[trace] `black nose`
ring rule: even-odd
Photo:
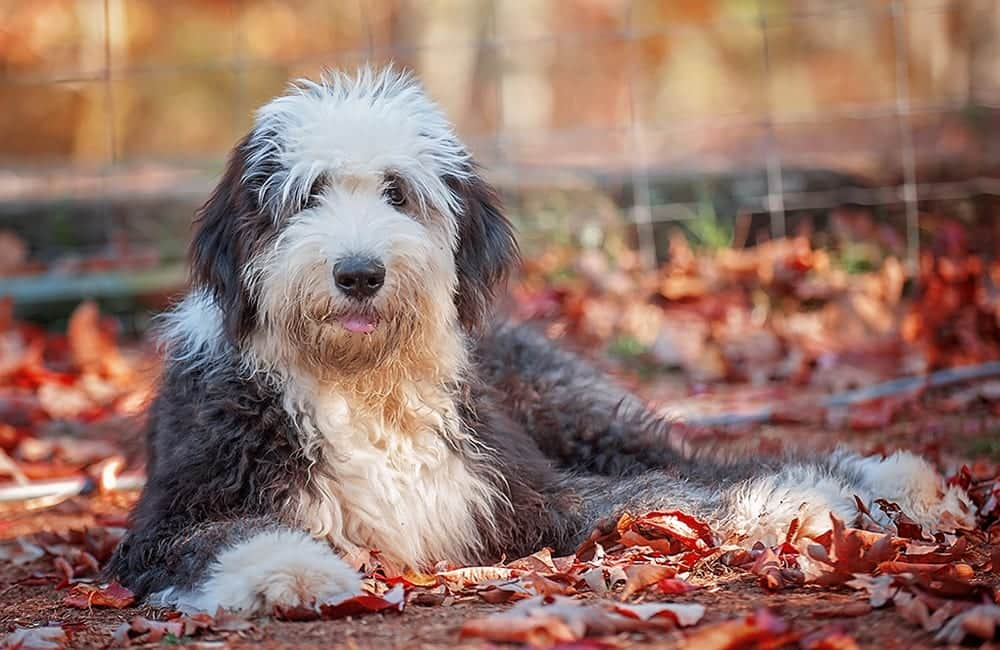
[[[353,298],[362,299],[370,297],[377,293],[384,283],[385,277],[385,267],[378,259],[359,257],[351,257],[336,263],[333,269],[334,280],[338,288],[346,295]]]

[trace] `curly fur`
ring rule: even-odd
[[[738,541],[776,541],[797,516],[806,535],[827,529],[831,511],[853,522],[860,517],[855,496],[865,505],[887,496],[926,526],[969,526],[974,514],[963,491],[947,487],[925,462],[909,454],[870,460],[843,451],[819,458],[754,458],[725,462],[686,457],[667,444],[668,424],[635,396],[541,334],[493,316],[493,306],[518,258],[514,235],[496,197],[437,108],[405,73],[364,71],[353,77],[336,74],[316,82],[301,82],[260,110],[253,130],[236,146],[222,179],[199,215],[191,252],[192,290],[162,322],[168,361],[148,423],[149,481],[107,572],[137,592],[177,606],[268,612],[275,605],[303,604],[359,588],[357,576],[340,558],[356,560],[371,549],[391,568],[428,570],[438,562],[486,562],[548,546],[570,553],[593,529],[627,511],[682,510],[710,521],[721,536]],[[362,298],[334,285],[338,263],[361,255],[385,268],[384,284]]]

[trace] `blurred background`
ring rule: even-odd
[[[60,615],[59,603],[100,604],[75,586],[68,599],[44,584],[86,579],[109,557],[144,476],[143,420],[163,360],[149,332],[155,317],[186,285],[184,258],[193,216],[220,176],[228,150],[252,126],[253,111],[298,77],[392,61],[415,71],[499,188],[519,233],[525,260],[504,307],[586,355],[672,419],[669,442],[679,448],[756,451],[821,450],[840,444],[876,455],[903,448],[922,453],[973,496],[982,529],[947,547],[908,542],[896,565],[897,612],[940,634],[994,634],[977,602],[995,600],[1000,561],[1000,58],[1000,0],[0,0],[0,540],[30,533],[0,547],[0,582],[13,605],[0,604],[0,634],[26,621],[64,621],[77,647],[107,645],[113,614],[95,616],[89,633],[79,615]],[[931,643],[879,612],[829,626],[804,612],[814,595],[825,617],[866,603],[824,600],[814,591],[776,601],[778,612],[719,623],[702,639],[741,634],[811,647],[858,647],[841,631],[859,631],[860,646]],[[706,556],[696,562],[695,581],[719,577],[734,597],[764,602],[732,568],[745,562],[768,589],[802,580],[790,544],[755,554]],[[831,544],[839,575],[886,590],[866,575],[881,541],[858,564]],[[903,538],[918,530],[895,505],[882,503]],[[658,566],[627,565],[629,594],[635,578]],[[51,531],[98,524],[64,538]],[[559,636],[531,628],[534,640]],[[271,624],[259,634],[287,634]]]
[[[501,189],[526,251],[525,272],[513,295],[518,316],[547,319],[554,331],[605,344],[614,354],[682,368],[705,380],[789,378],[848,350],[870,362],[873,344],[893,351],[877,377],[996,358],[1000,178],[1000,1],[991,0],[68,0],[0,0],[0,289],[17,315],[59,325],[82,298],[95,298],[131,333],[143,333],[152,314],[185,284],[183,257],[192,215],[217,179],[230,146],[251,126],[253,110],[300,76],[390,61],[414,69]],[[840,383],[865,383],[863,372]]]

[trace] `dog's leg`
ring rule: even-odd
[[[151,602],[170,604],[181,608],[213,612],[220,607],[248,613],[270,613],[276,607],[306,606],[340,597],[359,593],[361,589],[360,576],[329,548],[326,543],[313,539],[304,532],[281,528],[262,531],[219,551],[201,583],[193,590],[166,589],[150,596]]]
[[[914,519],[926,531],[964,529],[975,528],[975,507],[961,487],[947,485],[944,479],[928,461],[910,452],[898,451],[885,458],[878,456],[863,457],[846,449],[839,449],[830,456],[830,465],[850,476],[866,491],[870,498],[864,503],[879,523],[888,524],[889,518],[874,501],[883,500],[898,505],[903,513]]]
[[[831,528],[831,513],[850,525],[861,525],[863,512],[858,503],[878,517],[881,511],[873,505],[880,497],[897,504],[929,533],[974,527],[974,509],[963,489],[948,486],[926,461],[904,451],[888,458],[864,458],[841,450],[822,459],[766,459],[726,464],[690,460],[687,465],[625,477],[583,476],[567,475],[562,478],[562,499],[575,507],[564,508],[561,526],[579,526],[573,541],[580,542],[594,527],[614,521],[624,512],[638,514],[655,510],[679,510],[709,523],[722,541],[750,544],[758,542],[773,545],[784,539],[793,521],[797,521],[797,536],[816,537]]]
[[[296,499],[309,469],[292,438],[284,433],[293,427],[279,400],[266,385],[242,378],[236,368],[214,362],[212,370],[169,368],[161,379],[161,392],[150,409],[147,451],[149,455],[147,484],[130,517],[130,530],[115,552],[105,576],[118,579],[141,599],[155,594],[158,602],[211,611],[220,606],[252,613],[270,613],[274,606],[304,605],[359,588],[360,578],[326,545],[288,526]]]
[[[248,519],[193,525],[185,530],[169,531],[166,524],[130,535],[119,548],[108,570],[108,574],[120,578],[142,594],[148,593],[151,604],[176,607],[185,611],[215,611],[220,607],[250,614],[269,614],[277,607],[305,606],[360,592],[360,576],[324,542],[313,539],[307,534],[265,520]]]

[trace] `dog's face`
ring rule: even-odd
[[[497,291],[518,258],[511,227],[500,211],[495,193],[478,175],[471,160],[442,114],[410,78],[392,71],[362,72],[356,77],[335,76],[317,83],[303,82],[259,110],[253,131],[235,148],[224,177],[200,215],[192,249],[193,281],[210,289],[224,316],[226,334],[236,346],[254,337],[281,346],[291,346],[303,361],[340,370],[357,370],[390,360],[394,354],[461,330],[473,333],[483,324]]]

